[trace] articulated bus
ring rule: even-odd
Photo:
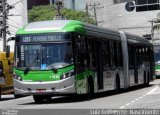
[[[14,74],[14,87],[16,95],[33,95],[34,101],[38,103],[49,99],[53,96],[57,95],[80,94],[86,94],[91,95],[94,93],[106,91],[110,90],[114,90],[119,93],[120,89],[125,89],[131,86],[142,84],[145,86],[149,85],[149,83],[153,78],[153,68],[154,64],[153,55],[153,47],[151,43],[145,39],[137,36],[125,33],[121,31],[116,31],[81,22],[82,21],[68,20],[55,20],[51,21],[47,21],[35,22],[29,24],[23,28],[17,31],[15,39],[15,51]]]

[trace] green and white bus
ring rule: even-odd
[[[23,28],[17,31],[15,39],[15,51],[14,74],[14,87],[16,95],[33,95],[35,102],[42,102],[46,99],[49,99],[53,96],[57,95],[80,94],[87,94],[91,95],[94,93],[112,90],[119,92],[121,88],[125,89],[131,86],[142,84],[146,86],[150,84],[149,83],[153,78],[153,48],[152,44],[145,39],[137,36],[125,33],[121,31],[116,31],[92,25],[78,21],[72,20],[55,20],[51,21],[47,21],[35,22],[29,24]]]

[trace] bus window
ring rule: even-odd
[[[88,54],[89,52],[88,56],[89,54],[89,58],[90,62],[89,60],[90,65],[89,63],[90,67],[96,67],[96,63],[95,54],[95,41],[93,39],[89,39],[88,42],[88,52],[89,50]]]
[[[106,42],[104,42],[106,41],[102,42],[102,54],[103,64],[104,68],[108,67],[108,62],[107,64],[108,60],[107,61],[108,57],[107,58],[108,55]]]
[[[123,65],[122,52],[122,47],[120,42],[116,45],[118,45],[117,49],[118,47],[117,52],[118,64],[118,66],[122,66]]]
[[[76,53],[77,59],[79,62],[83,62],[84,61],[86,57],[84,56],[86,56],[86,52],[85,41],[84,37],[80,35],[78,35],[75,42],[76,44],[76,49],[77,47]]]
[[[111,60],[112,56],[111,58],[111,53],[110,42],[108,41],[104,42],[102,42],[102,49],[103,63],[104,67],[111,67],[112,63]]]
[[[117,42],[113,42],[113,51],[114,61],[114,65],[117,66],[118,66],[118,58],[117,55],[118,57],[117,53],[118,55],[117,48],[118,50],[117,46]]]
[[[129,65],[130,69],[134,67],[135,63],[134,65],[135,61],[134,62],[135,58],[135,49],[133,45],[129,44],[128,47],[129,51],[128,49],[129,55]]]

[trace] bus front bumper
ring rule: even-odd
[[[15,94],[20,95],[59,95],[70,94],[74,94],[76,93],[75,86],[75,82],[74,77],[70,77],[62,80],[57,81],[41,82],[28,82],[20,81],[15,79],[13,80],[14,84],[14,88]]]

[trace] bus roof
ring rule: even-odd
[[[97,36],[101,38],[110,38],[116,40],[121,40],[119,31],[114,30],[107,28],[101,27],[94,25],[85,23],[80,21],[74,20],[50,20],[46,21],[34,22],[30,23],[23,28],[19,29],[16,34],[30,34],[43,33],[60,32],[76,32],[84,34],[85,33],[92,36]],[[127,36],[128,42],[132,43],[136,43],[147,44],[151,45],[151,44],[148,40],[144,39],[141,37],[127,33],[124,34]]]
[[[23,28],[19,29],[16,34],[27,34],[42,33],[57,32],[67,32],[78,31],[83,33],[84,31],[83,27],[83,23],[81,21],[71,20],[50,20],[46,21],[34,22],[30,23]]]

